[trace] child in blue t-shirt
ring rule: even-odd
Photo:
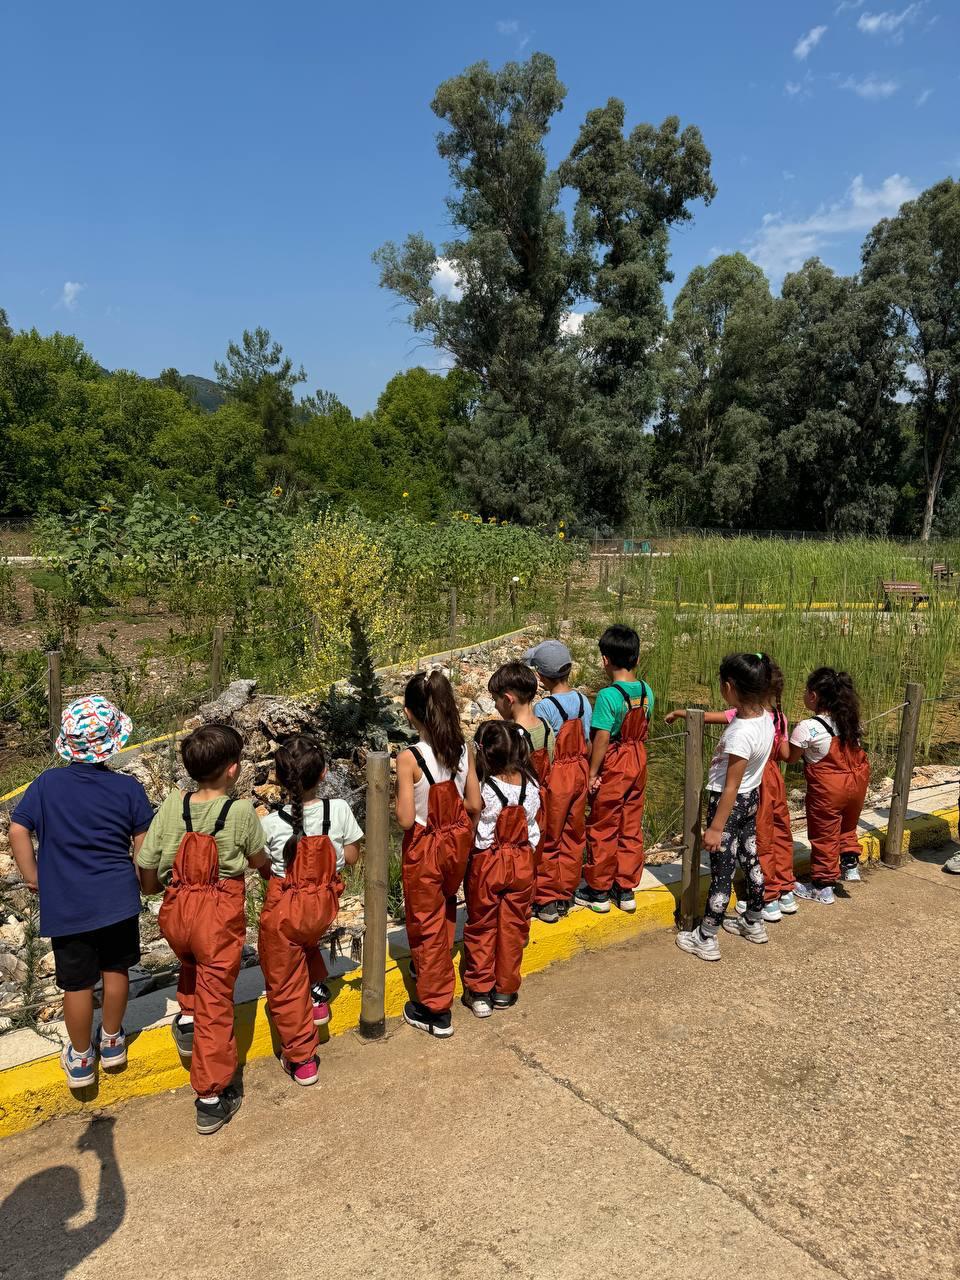
[[[105,1068],[121,1068],[126,1062],[126,1044],[122,1024],[129,992],[128,969],[140,960],[139,926],[140,892],[133,858],[151,822],[154,813],[142,785],[132,777],[109,770],[105,764],[128,740],[132,727],[129,718],[104,697],[97,695],[77,699],[65,711],[56,748],[69,767],[45,771],[29,786],[13,812],[9,835],[11,850],[27,887],[39,893],[40,933],[52,939],[57,984],[64,992],[64,1018],[69,1039],[60,1059],[70,1088],[81,1088],[94,1082],[97,1051]],[[102,1020],[96,1052],[92,1043],[94,988],[103,977]]]

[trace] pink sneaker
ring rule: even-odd
[[[330,1009],[329,1005],[330,993],[324,984],[317,984],[312,988],[313,1020],[315,1026],[323,1026],[328,1024],[330,1020]]]
[[[281,1056],[281,1065],[283,1069],[293,1080],[297,1084],[304,1087],[312,1086],[318,1081],[318,1058],[315,1056],[306,1062],[298,1064],[291,1063],[285,1057]]]

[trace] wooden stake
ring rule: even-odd
[[[212,694],[215,698],[222,692],[223,680],[224,627],[218,625],[213,628],[212,638],[211,657],[209,681]]]
[[[682,591],[682,578],[678,575],[675,581],[675,603],[676,611],[679,612],[681,607]]]
[[[817,578],[813,577],[810,584],[807,611],[809,612],[812,608],[817,582]]]
[[[364,859],[364,925],[361,1000],[359,1031],[364,1038],[373,1039],[383,1036],[385,1029],[385,981],[389,852],[390,760],[388,752],[371,752],[367,757],[366,767],[367,779],[366,829]]]
[[[714,586],[713,575],[712,570],[707,570],[708,599],[711,612],[715,611],[716,605]]]
[[[622,574],[619,580],[618,603],[618,612],[622,615],[623,611],[625,591],[625,580]]]
[[[457,591],[456,586],[449,587],[449,649],[455,648],[456,641],[457,619]]]
[[[685,763],[683,817],[683,847],[679,915],[681,930],[693,929],[698,916],[701,848],[701,811],[703,784],[703,740],[704,712],[700,709],[688,709],[686,716]]]
[[[910,682],[906,686],[905,698],[906,704],[902,711],[893,789],[890,805],[886,838],[881,861],[887,866],[897,868],[912,860],[909,850],[903,851],[903,836],[915,755],[916,743],[924,691],[922,685]]]
[[[48,733],[50,746],[53,749],[60,732],[62,712],[61,659],[61,652],[58,650],[47,652],[47,696],[48,718]]]
[[[568,574],[564,583],[563,608],[563,615],[564,619],[569,618],[570,599],[571,589],[571,579]]]
[[[738,612],[742,613],[744,606],[745,583],[743,579],[738,580],[738,605],[737,603]]]

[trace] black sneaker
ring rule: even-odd
[[[515,992],[508,994],[499,993],[495,991],[492,996],[492,1005],[495,1010],[504,1010],[513,1007],[519,1001],[519,994]]]
[[[404,1021],[410,1026],[440,1038],[448,1038],[453,1035],[452,1018],[449,1010],[442,1013],[434,1013],[417,1001],[409,1001],[404,1005],[403,1014]]]
[[[612,900],[619,909],[627,913],[634,913],[636,909],[635,891],[615,884],[611,892],[611,896]]]
[[[574,904],[572,899],[564,899],[562,900],[558,900],[555,904],[559,918],[565,918],[568,914]]]
[[[584,884],[577,889],[574,899],[574,904],[586,907],[598,913],[608,913],[610,909],[609,892],[601,890],[595,890]]]
[[[556,902],[551,902],[547,903],[534,905],[534,916],[545,923],[552,924],[559,922],[558,906]]]
[[[198,1099],[195,1104],[196,1110],[196,1126],[198,1134],[205,1136],[219,1131],[241,1107],[242,1096],[235,1087],[229,1086],[221,1092],[217,1101],[213,1103],[203,1102]]]
[[[192,1058],[194,1038],[194,1023],[189,1023],[185,1026],[181,1026],[181,1014],[177,1013],[171,1024],[171,1030],[178,1052],[182,1058],[188,1060]]]

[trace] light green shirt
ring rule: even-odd
[[[645,709],[648,720],[652,718],[654,705],[654,695],[648,684],[642,681],[619,681],[618,686],[610,685],[600,690],[596,696],[592,721],[592,734],[605,729],[615,738],[619,732],[626,715],[628,707],[620,688],[629,696],[635,706],[640,706],[640,698],[646,697]]]
[[[221,879],[241,876],[247,868],[250,859],[263,850],[265,843],[263,830],[252,804],[247,800],[235,800],[228,813],[223,831],[216,836]],[[136,859],[138,865],[147,869],[156,869],[161,883],[168,884],[180,842],[186,830],[183,820],[183,794],[174,788],[157,811]],[[191,803],[190,810],[194,831],[210,835],[227,798],[219,798],[201,803]]]

